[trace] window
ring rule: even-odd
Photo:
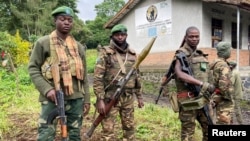
[[[219,19],[214,19],[213,17],[212,22],[212,33],[211,31],[212,35],[212,47],[216,47],[217,43],[221,41],[222,39],[222,25],[223,21]]]
[[[237,47],[237,23],[233,22],[232,21],[231,30],[231,43],[233,48],[236,49]],[[242,30],[241,25],[240,23],[240,33],[239,37],[240,35],[239,42],[239,49],[243,48],[241,47],[242,45],[242,41],[241,30],[242,32],[241,28]]]

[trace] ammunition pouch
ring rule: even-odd
[[[180,101],[180,106],[182,107],[184,111],[190,110],[194,110],[203,108],[208,102],[206,98],[202,96],[199,96],[199,97],[184,99],[186,100],[180,100],[179,103]]]
[[[169,99],[172,109],[175,113],[179,112],[179,105],[177,97],[177,93],[173,92],[169,93]]]
[[[47,61],[45,61],[43,65],[41,67],[41,71],[43,76],[48,80],[52,79],[53,78],[51,70],[51,64]]]

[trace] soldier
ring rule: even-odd
[[[41,111],[39,119],[38,135],[37,140],[40,141],[53,141],[55,137],[56,131],[55,129],[56,125],[52,126],[46,124],[49,114],[55,109],[57,105],[56,96],[55,85],[53,81],[53,75],[51,71],[51,65],[59,66],[61,80],[60,84],[62,89],[64,93],[65,107],[65,114],[67,117],[67,128],[69,136],[69,140],[81,141],[80,131],[82,126],[83,116],[84,115],[88,114],[90,107],[90,102],[89,87],[88,83],[87,74],[85,52],[84,47],[78,42],[74,38],[70,33],[73,25],[73,20],[74,14],[72,9],[66,6],[62,6],[54,10],[51,15],[54,17],[54,21],[56,29],[49,34],[38,39],[31,54],[28,68],[30,76],[34,84],[40,93],[39,100],[41,103]]]
[[[209,98],[210,94],[214,89],[213,85],[208,83],[209,73],[208,61],[205,54],[200,50],[196,49],[200,39],[200,33],[197,27],[192,26],[187,28],[185,36],[184,35],[184,40],[180,48],[176,52],[175,59],[175,63],[174,70],[176,74],[175,79],[177,90],[177,97],[180,108],[179,111],[179,118],[181,122],[181,141],[193,141],[193,137],[195,130],[196,119],[201,126],[202,130],[203,137],[202,141],[208,141],[208,118],[204,112],[203,107],[209,103]],[[194,76],[192,76],[182,71],[182,66],[181,62],[177,57],[180,53],[184,53],[188,59],[187,58],[188,64],[192,69]],[[186,84],[190,84],[194,86],[200,87],[202,91],[199,95],[195,96],[193,92],[189,88]]]
[[[233,85],[231,81],[230,80],[232,74],[230,69],[229,64],[227,61],[231,54],[231,47],[230,43],[224,42],[219,42],[216,47],[217,51],[217,59],[214,60],[210,65],[210,69],[213,73],[213,77],[214,85],[216,88],[215,93],[212,97],[213,100],[215,104],[216,112],[216,124],[223,125],[227,125],[232,124],[232,117],[231,117],[233,109],[233,99],[232,99],[234,92]]]
[[[238,124],[243,124],[241,109],[240,105],[240,101],[242,100],[244,88],[243,87],[241,78],[239,72],[235,69],[237,65],[238,64],[234,61],[230,61],[229,64],[230,68],[232,72],[232,75],[231,80],[234,86],[234,111]]]
[[[135,140],[134,134],[135,130],[134,123],[134,98],[133,94],[135,94],[137,98],[138,102],[138,107],[140,108],[144,106],[143,99],[142,101],[141,87],[139,75],[139,71],[132,75],[130,79],[127,83],[116,105],[112,107],[109,113],[105,113],[105,103],[108,103],[110,101],[110,97],[115,93],[116,89],[116,85],[119,80],[126,75],[135,63],[136,59],[136,53],[130,46],[126,41],[127,35],[127,29],[123,24],[118,24],[113,27],[111,31],[110,45],[102,49],[97,60],[94,73],[94,79],[93,86],[94,92],[97,98],[97,111],[101,114],[105,114],[106,116],[102,122],[103,136],[102,134],[101,140],[117,140],[114,136],[114,127],[117,113],[119,113],[121,120],[122,127],[123,131],[123,140],[131,141]]]

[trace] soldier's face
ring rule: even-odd
[[[112,36],[116,43],[119,45],[123,44],[126,40],[127,36],[127,33],[119,32],[115,33],[112,35]]]
[[[185,38],[187,44],[191,47],[195,47],[196,48],[199,43],[200,38],[200,34],[198,30],[194,29],[193,29],[189,31]]]
[[[55,18],[55,22],[57,30],[62,33],[65,34],[69,33],[71,31],[73,23],[73,18],[70,16],[63,15],[59,15]]]

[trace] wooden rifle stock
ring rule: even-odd
[[[56,119],[58,119],[61,127],[61,135],[62,141],[67,141],[67,135],[68,137],[67,128],[67,122],[65,114],[64,103],[64,94],[61,89],[60,86],[60,79],[59,68],[58,64],[53,64],[51,67],[52,75],[56,92],[56,100],[57,108],[52,111],[49,115],[47,120],[47,124],[53,124],[53,120]]]
[[[109,113],[109,112],[113,106],[117,103],[118,99],[122,93],[124,87],[127,83],[132,74],[138,69],[140,63],[143,61],[150,51],[153,45],[156,38],[157,37],[155,37],[151,39],[151,40],[148,44],[142,51],[138,56],[138,57],[135,63],[131,69],[125,77],[118,82],[116,92],[112,95],[111,100],[110,102],[105,105],[105,112],[106,114]],[[95,119],[90,128],[85,135],[86,138],[90,138],[92,135],[97,126],[98,126],[105,117],[105,115],[103,114],[99,114],[97,118]]]

